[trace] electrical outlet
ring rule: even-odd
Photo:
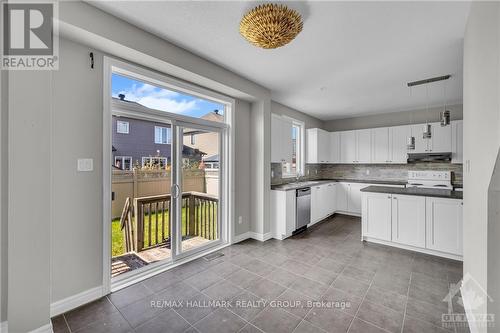
[[[242,216],[239,216],[238,219],[238,224],[242,224],[243,220]]]
[[[318,170],[315,170],[315,175],[319,174],[318,173]]]
[[[366,175],[369,175],[370,174],[370,170],[368,168],[366,171]]]
[[[271,170],[271,178],[274,178],[274,170]]]

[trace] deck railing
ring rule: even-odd
[[[137,252],[156,247],[165,245],[169,248],[171,239],[170,217],[171,203],[171,194],[136,198],[134,200],[134,214],[133,223],[122,223],[122,229],[124,233],[125,240],[132,239],[132,242],[125,242],[127,252],[133,251]],[[198,236],[210,240],[217,239],[218,201],[217,196],[198,192],[184,192],[182,195],[182,219],[181,230],[183,239]],[[128,228],[127,232],[124,228]]]

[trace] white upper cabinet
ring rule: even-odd
[[[340,145],[341,143],[340,157],[341,163],[356,163],[356,131],[344,131],[340,133]]]
[[[463,123],[464,122],[461,120],[451,122],[452,137],[452,163],[463,163]]]
[[[366,130],[360,130],[346,131],[340,132],[340,163],[371,163],[371,129]]]
[[[428,151],[428,139],[423,139],[423,134],[426,130],[426,124],[417,124],[411,126],[411,134],[415,139],[415,149],[410,151],[412,153],[424,153]]]
[[[370,128],[365,130],[356,130],[356,163],[371,163],[371,132]]]
[[[341,163],[341,158],[340,153],[341,149],[340,142],[340,132],[331,132],[330,135],[330,163]]]
[[[271,162],[277,163],[286,162],[291,162],[292,160],[293,149],[292,132],[292,120],[278,115],[272,114],[271,117]]]
[[[372,139],[372,163],[389,163],[390,161],[389,131],[389,128],[375,128],[371,130]]]
[[[431,132],[432,136],[429,140],[429,146],[428,148],[429,152],[452,152],[452,127],[449,125],[444,127],[439,123],[431,123]]]
[[[407,147],[407,140],[411,133],[411,128],[407,125],[402,126],[389,127],[389,134],[390,156],[390,162],[400,164],[407,163],[408,152]]]
[[[423,138],[423,134],[426,130],[426,124],[420,124],[335,132],[329,132],[316,128],[307,130],[307,163],[341,163],[346,164],[365,163],[387,163],[402,164],[407,163],[408,153],[453,152],[453,163],[462,163],[463,130],[461,121],[453,121],[451,126],[440,127],[440,123],[431,123],[431,138]],[[407,150],[407,139],[411,136],[415,137],[415,150]]]
[[[324,130],[317,128],[307,129],[307,163],[332,163],[330,155],[331,154],[330,143],[331,140],[330,133]]]
[[[426,124],[422,124],[412,125],[412,134],[415,138],[415,148],[412,152],[416,153],[437,152],[452,152],[452,135],[451,126],[442,127],[439,122],[435,123],[430,123],[431,127],[431,138],[423,138],[423,134],[426,130],[427,126]]]

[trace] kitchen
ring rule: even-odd
[[[457,260],[462,260],[462,205],[463,119],[450,120],[450,112],[445,105],[440,111],[434,113],[434,117],[442,121],[341,131],[328,131],[318,128],[309,128],[305,130],[306,143],[305,147],[306,155],[304,177],[286,178],[290,164],[286,161],[295,160],[300,164],[300,157],[292,156],[299,148],[293,146],[301,143],[300,136],[291,135],[294,121],[286,116],[272,115],[271,125],[274,142],[280,142],[272,146],[271,199],[272,238],[284,239],[323,221],[336,221],[328,218],[336,214],[342,214],[361,217],[361,240]]]
[[[425,1],[377,2],[329,1],[282,1],[259,3],[243,1],[55,1],[54,53],[59,69],[52,71],[1,71],[2,110],[1,216],[0,332],[157,332],[351,333],[498,332],[494,319],[500,315],[499,212],[500,180],[500,2]],[[144,142],[165,145],[150,153],[128,153],[112,142],[119,135],[133,141],[138,125],[124,117],[161,123],[144,131]],[[161,255],[115,279],[112,275],[112,260],[122,256],[125,269],[138,262],[135,258],[157,253]],[[256,304],[251,307],[224,306],[192,308],[186,304]],[[7,15],[21,20],[19,4],[7,3]],[[169,300],[181,301],[184,306],[151,306]],[[34,29],[33,36],[51,29]],[[212,184],[218,195],[207,192]]]

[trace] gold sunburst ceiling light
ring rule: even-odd
[[[251,43],[256,46],[266,49],[274,49],[285,45],[292,41],[302,30],[303,26],[301,15],[296,11],[280,4],[264,4],[256,7],[246,14],[241,20],[239,30],[241,35]]]

